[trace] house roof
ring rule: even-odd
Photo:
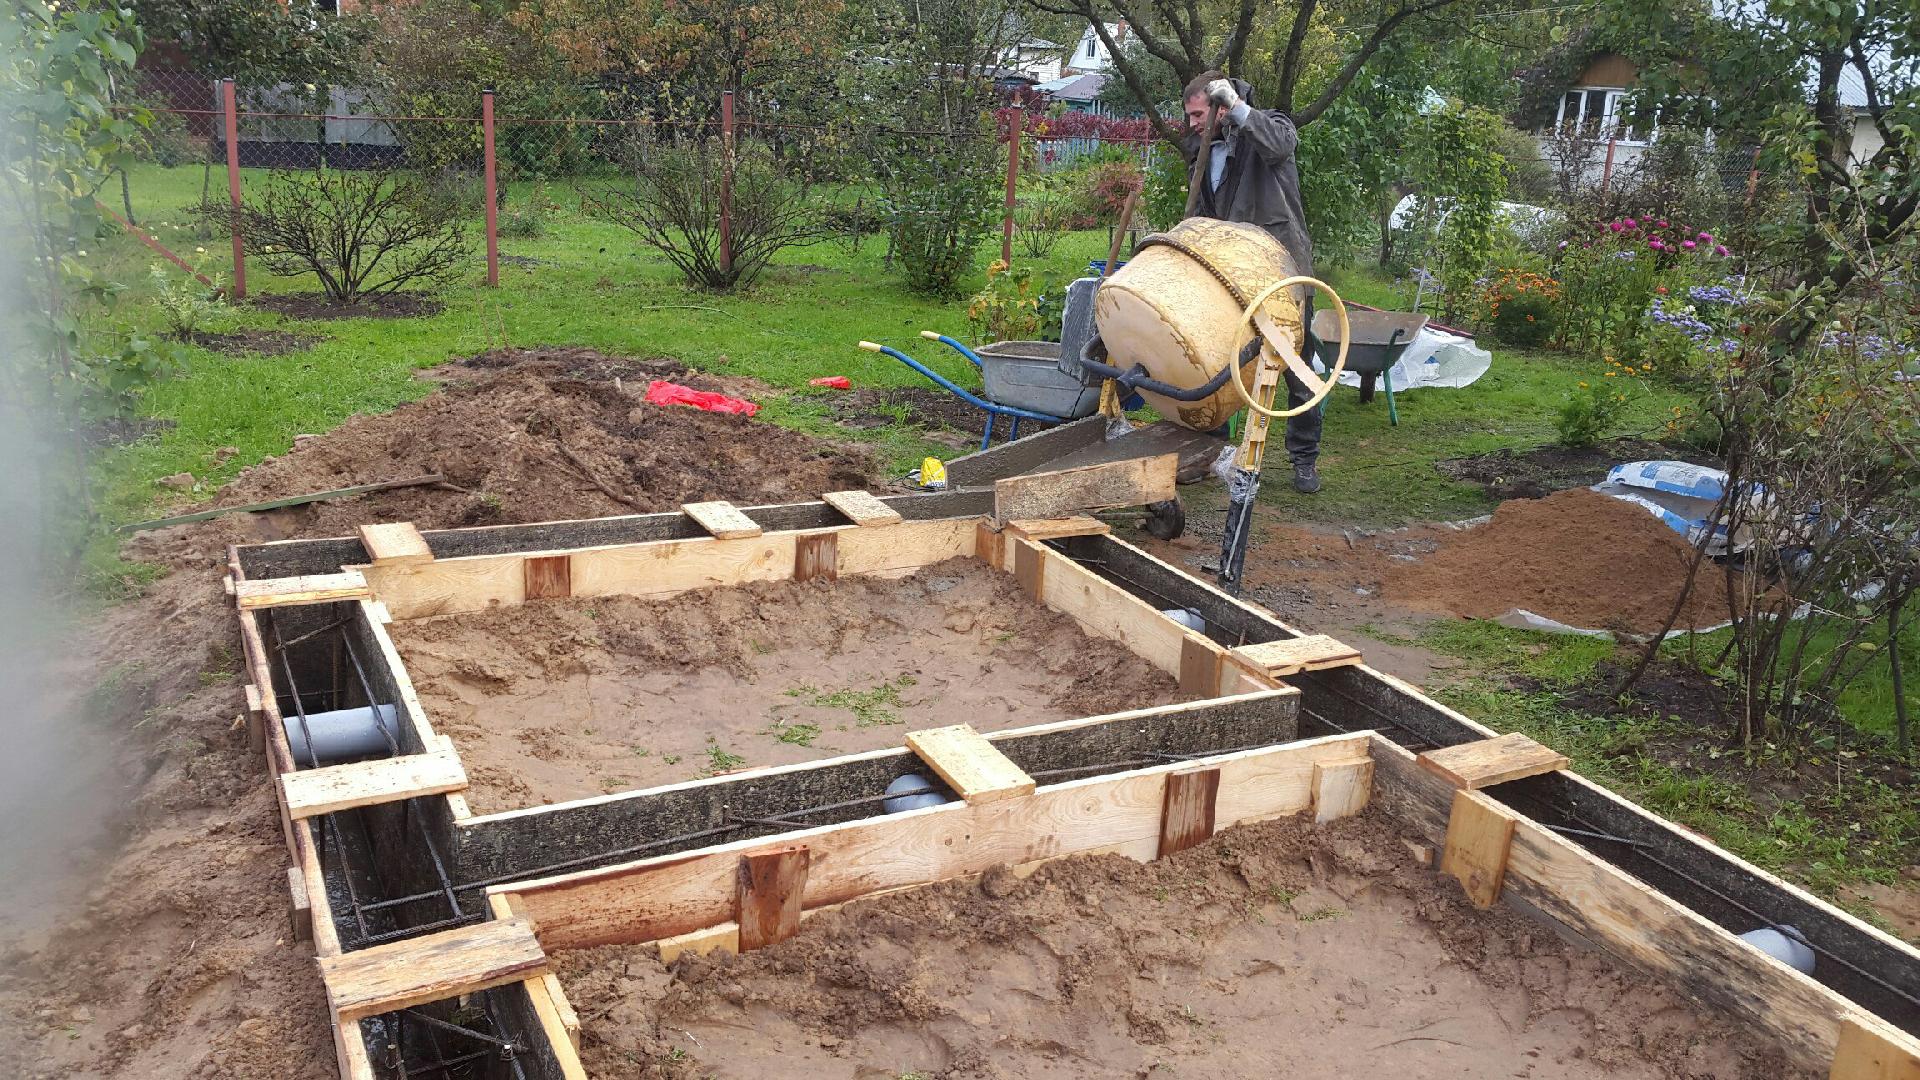
[[[1090,101],[1096,98],[1109,76],[1096,73],[1089,73],[1066,76],[1036,85],[1034,90],[1048,94],[1056,99],[1071,101]]]

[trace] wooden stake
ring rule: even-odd
[[[1210,839],[1214,832],[1216,807],[1221,775],[1218,766],[1167,774],[1157,857],[1164,858]]]
[[[524,596],[526,600],[572,597],[571,557],[566,555],[527,557],[523,567],[523,582]]]
[[[838,555],[837,532],[814,533],[796,536],[795,561],[793,577],[795,581],[806,581],[818,578],[834,582],[838,577],[837,561]]]
[[[1441,870],[1459,880],[1470,902],[1480,909],[1490,908],[1498,899],[1502,890],[1515,824],[1513,813],[1488,797],[1463,789],[1455,792],[1447,827]]]
[[[1313,798],[1315,821],[1321,823],[1357,814],[1364,810],[1370,800],[1374,762],[1369,759],[1338,763],[1315,763],[1313,769]]]
[[[768,852],[740,857],[736,921],[738,925],[739,949],[743,952],[773,944],[792,936],[799,928],[810,859],[807,846],[799,845]]]

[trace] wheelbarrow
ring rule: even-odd
[[[1429,321],[1426,315],[1365,309],[1348,305],[1349,339],[1346,370],[1361,376],[1360,400],[1363,404],[1372,400],[1374,380],[1378,378],[1384,388],[1388,404],[1390,423],[1397,426],[1397,409],[1394,402],[1391,370]],[[1330,310],[1319,310],[1313,317],[1313,345],[1317,358],[1330,370],[1335,360],[1339,333],[1337,316]]]
[[[888,355],[919,372],[937,385],[987,414],[980,449],[989,447],[999,418],[1011,420],[1007,440],[1018,439],[1021,420],[1058,424],[1089,416],[1098,408],[1100,385],[1086,386],[1078,377],[1064,373],[1059,366],[1059,343],[1039,341],[1002,341],[974,350],[950,337],[933,331],[921,331],[921,337],[950,346],[969,360],[982,376],[982,390],[978,393],[965,389],[907,354],[882,344],[861,340],[858,347]]]

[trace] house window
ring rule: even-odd
[[[1628,143],[1639,143],[1647,141],[1637,130],[1624,122],[1624,101],[1628,91],[1619,88],[1583,87],[1568,91],[1561,99],[1555,125],[1562,130],[1572,128],[1591,138],[1614,139]]]
[[[1085,58],[1092,59],[1096,56],[1097,40],[1090,35],[1086,41],[1085,52]]]

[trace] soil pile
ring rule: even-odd
[[[1455,883],[1413,863],[1392,820],[1374,811],[1317,828],[1301,816],[1233,829],[1174,857],[1144,865],[1116,855],[1074,857],[1045,865],[1024,879],[1007,870],[858,902],[811,918],[791,940],[745,955],[684,956],[665,968],[649,946],[605,947],[556,957],[563,983],[582,1020],[585,1067],[595,1077],[941,1077],[1494,1076],[1798,1080],[1764,1032],[1738,1028],[1693,1009],[1672,987],[1634,973],[1511,910],[1474,911]]]
[[[1477,618],[1495,618],[1518,607],[1572,626],[1642,634],[1660,631],[1685,585],[1694,554],[1692,546],[1641,507],[1580,487],[1538,499],[1503,502],[1488,523],[1447,538],[1434,554],[1389,571],[1385,585],[1390,597],[1402,605]],[[1702,565],[1676,629],[1704,628],[1727,620],[1728,603],[1724,574],[1711,563]]]
[[[470,780],[468,803],[482,813],[672,783],[732,768],[778,765],[900,745],[902,731],[965,723],[986,731],[1187,701],[1175,680],[1116,642],[1089,637],[1072,618],[1028,599],[1012,576],[971,561],[951,560],[897,580],[850,576],[835,582],[762,582],[659,599],[625,597],[548,601],[392,624],[391,632],[436,730],[454,738]]]
[[[504,350],[452,368],[453,386],[386,416],[363,417],[242,474],[217,500],[223,505],[440,471],[467,490],[417,488],[272,515],[239,515],[136,537],[127,554],[179,570],[86,621],[55,677],[76,690],[69,728],[108,758],[98,797],[111,802],[116,829],[95,848],[68,851],[70,903],[31,923],[0,922],[0,1075],[22,1078],[320,1080],[337,1075],[322,990],[309,949],[290,942],[285,847],[261,760],[246,750],[237,626],[220,582],[227,543],[349,534],[362,521],[410,519],[425,527],[534,521],[666,509],[694,497],[773,502],[864,485],[869,468],[862,450],[809,439],[766,423],[656,407],[636,418],[630,383],[656,376],[738,393],[738,385],[692,375],[674,361],[621,360],[585,350]],[[612,498],[570,468],[561,441],[622,498]]]
[[[724,498],[745,506],[814,496],[825,491],[867,488],[877,467],[865,448],[822,440],[751,418],[643,403],[649,380],[670,379],[700,388],[740,394],[743,381],[698,376],[674,359],[619,359],[585,349],[495,350],[436,372],[449,383],[439,392],[389,412],[355,417],[323,437],[300,439],[289,453],[251,467],[223,489],[214,505],[237,505],[289,495],[440,473],[448,486],[404,488],[336,501],[158,531],[135,541],[135,554],[147,558],[174,558],[179,550],[302,536],[347,536],[362,522],[410,520],[423,530],[666,511],[684,502]]]

